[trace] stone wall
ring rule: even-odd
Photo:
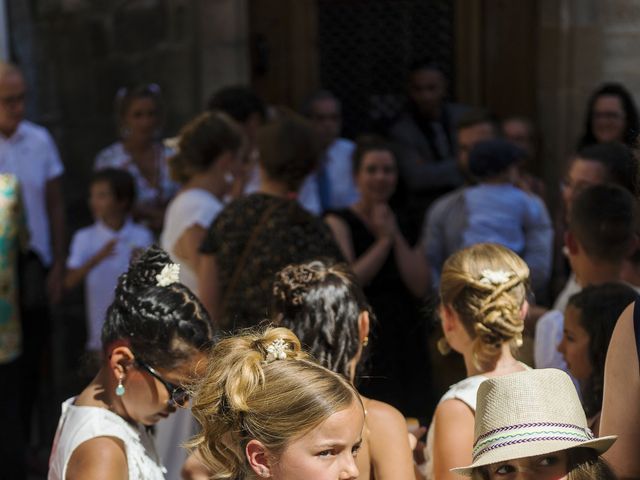
[[[156,82],[161,86],[166,105],[166,135],[172,135],[190,118],[202,109],[208,96],[222,85],[248,82],[248,36],[246,0],[33,0],[8,0],[12,57],[25,71],[29,87],[28,117],[48,127],[58,142],[67,171],[65,182],[74,187],[66,189],[70,216],[70,231],[87,220],[84,207],[86,191],[85,186],[96,152],[116,139],[113,105],[114,93],[122,86]]]

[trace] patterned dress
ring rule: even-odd
[[[233,330],[256,325],[268,317],[272,285],[277,271],[290,264],[301,263],[319,259],[344,260],[328,229],[321,219],[313,216],[305,210],[295,201],[264,194],[256,193],[230,203],[219,215],[210,228],[201,249],[202,254],[216,255],[220,293],[222,300],[222,313],[219,323],[224,330]],[[233,283],[232,277],[237,277]]]
[[[8,363],[19,357],[22,351],[22,338],[18,304],[17,256],[21,246],[26,248],[27,236],[26,222],[23,210],[18,180],[13,174],[0,174],[0,364]]]

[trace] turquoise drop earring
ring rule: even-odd
[[[120,397],[122,397],[125,393],[125,388],[122,382],[123,378],[122,375],[119,379],[118,385],[116,386],[115,391],[116,395]]]

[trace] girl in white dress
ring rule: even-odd
[[[224,207],[223,200],[232,185],[234,173],[242,167],[241,157],[244,140],[240,127],[227,115],[219,112],[208,112],[200,115],[186,125],[179,134],[178,153],[169,160],[172,177],[182,184],[182,188],[167,207],[163,229],[160,239],[161,245],[181,268],[181,282],[198,295],[197,269],[200,255],[199,249],[210,225]],[[181,478],[181,469],[187,458],[186,451],[182,446],[196,431],[196,424],[188,408],[178,412],[156,428],[156,444],[168,470],[167,475],[168,480],[177,480]]]
[[[120,277],[114,301],[108,309],[102,335],[104,357],[101,369],[93,380],[79,395],[64,402],[50,458],[49,480],[99,479],[122,480],[164,480],[164,468],[156,452],[148,428],[188,403],[189,395],[185,385],[189,384],[204,366],[205,352],[210,348],[211,338],[210,320],[205,310],[190,290],[178,281],[179,267],[171,263],[166,253],[156,247],[151,247]]]
[[[200,115],[187,124],[180,133],[178,145],[178,153],[169,160],[171,176],[183,186],[168,206],[161,236],[161,245],[170,255],[173,260],[181,265],[181,281],[198,295],[197,274],[197,267],[199,260],[199,249],[210,225],[224,206],[224,198],[229,192],[235,175],[242,167],[242,156],[244,152],[245,138],[239,126],[226,114],[218,112],[208,112]]]
[[[484,379],[529,369],[515,359],[512,352],[521,344],[525,318],[528,307],[526,300],[529,276],[529,270],[525,262],[509,249],[496,244],[481,243],[459,251],[448,258],[443,267],[440,285],[440,315],[445,336],[439,345],[442,351],[451,348],[463,355],[468,377],[452,386],[439,402],[428,432],[425,454],[426,461],[422,469],[427,479],[452,480],[460,478],[449,470],[454,467],[471,463],[474,437],[474,418],[477,390]]]

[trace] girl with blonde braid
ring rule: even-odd
[[[443,354],[450,348],[463,355],[468,377],[454,385],[447,391],[438,404],[428,433],[425,454],[426,461],[422,469],[427,479],[444,480],[460,478],[455,474],[450,472],[450,468],[471,463],[474,437],[474,419],[477,391],[481,382],[486,379],[529,369],[512,356],[521,343],[528,305],[526,299],[529,275],[529,269],[524,261],[509,249],[496,244],[481,243],[462,250],[452,255],[444,264],[440,285],[440,316],[445,337],[438,344]]]

